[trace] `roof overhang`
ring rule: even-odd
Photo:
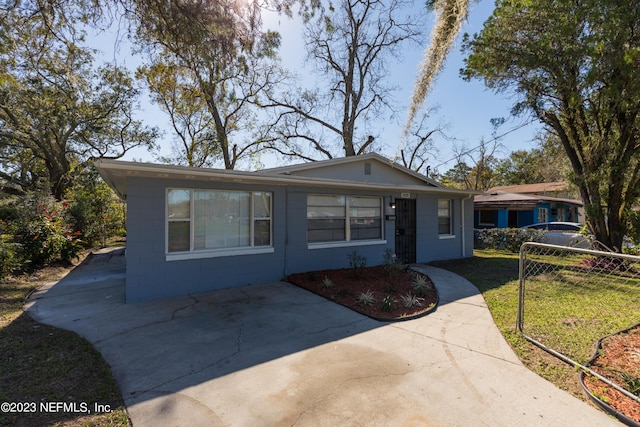
[[[509,193],[499,191],[495,192],[488,192],[474,198],[474,207],[496,207],[513,206],[517,205],[526,206],[534,206],[541,203],[550,202],[561,203],[579,206],[583,206],[583,203],[579,200],[551,197],[540,195],[531,195],[515,193]]]
[[[353,181],[349,181],[281,174],[190,167],[115,160],[108,160],[103,159],[96,161],[95,166],[106,183],[114,189],[121,198],[126,199],[127,193],[127,183],[129,179],[138,178],[165,179],[179,181],[193,181],[216,182],[287,186],[292,185],[314,187],[354,189],[385,191],[393,193],[403,192],[418,193],[427,193],[449,195],[462,195],[471,196],[481,194],[481,192],[475,191],[451,189],[446,187],[427,185],[412,185],[400,186],[393,184],[387,184]]]

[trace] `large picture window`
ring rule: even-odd
[[[449,199],[439,199],[438,202],[438,235],[453,235],[452,224],[452,201]]]
[[[333,242],[367,240],[382,240],[382,202],[380,197],[366,197],[335,195],[309,195],[307,199],[307,239],[309,243]]]
[[[212,251],[239,248],[265,247],[272,246],[271,233],[271,204],[272,192],[260,192],[208,190],[169,189],[167,193],[167,219],[168,223],[167,252],[187,252]]]

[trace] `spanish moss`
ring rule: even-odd
[[[403,133],[403,140],[407,135],[408,131],[418,111],[424,102],[434,79],[440,71],[457,35],[468,12],[469,0],[436,0],[431,4],[437,15],[437,20],[432,33],[430,46],[426,49],[424,59],[419,69],[419,73],[412,97],[407,120]]]

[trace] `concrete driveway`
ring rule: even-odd
[[[395,323],[377,322],[287,283],[271,283],[142,303],[124,305],[124,280],[125,262],[122,250],[106,250],[88,259],[61,281],[41,288],[27,304],[28,313],[38,321],[75,331],[91,341],[109,363],[118,382],[134,426],[544,426],[572,425],[589,426],[621,425],[598,410],[560,390],[523,367],[496,328],[482,296],[469,282],[451,273],[432,267],[423,267],[439,289],[441,301],[438,310],[420,319]]]

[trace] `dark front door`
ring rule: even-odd
[[[397,258],[406,263],[416,263],[416,204],[415,199],[396,199],[396,210],[395,239],[395,249]]]
[[[518,211],[511,210],[509,211],[508,212],[508,227],[511,228],[517,228],[518,226]]]

